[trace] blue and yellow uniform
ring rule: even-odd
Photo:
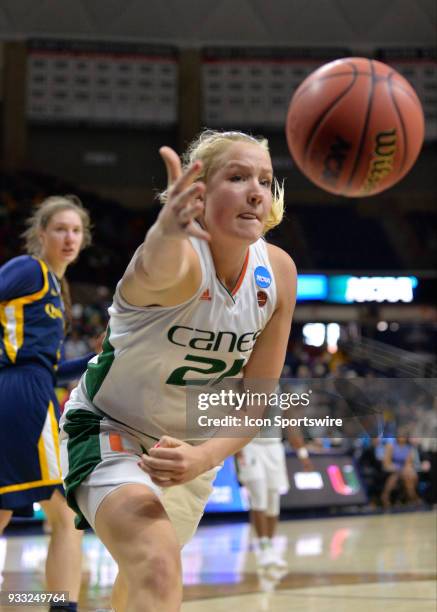
[[[0,268],[0,509],[12,509],[28,505],[36,501],[50,498],[55,488],[62,490],[58,433],[59,408],[54,389],[64,335],[64,312],[60,282],[43,260],[27,255],[14,258]],[[75,360],[76,367],[70,374],[78,376],[85,367],[86,359]]]

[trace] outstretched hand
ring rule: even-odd
[[[149,474],[153,482],[160,487],[168,487],[181,484],[192,480],[199,475],[208,470],[210,466],[201,445],[195,447],[180,440],[167,436],[163,436],[158,443],[148,451],[148,454],[143,454],[138,464],[143,471]]]
[[[194,236],[209,241],[211,236],[196,223],[195,219],[202,215],[204,210],[203,196],[205,191],[205,183],[196,180],[202,167],[202,161],[196,161],[187,169],[183,173],[180,159],[176,152],[169,147],[163,146],[159,151],[167,169],[167,200],[158,217],[158,222],[164,234],[169,237]]]

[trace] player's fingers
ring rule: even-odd
[[[141,455],[145,460],[154,459],[160,459],[168,461],[172,461],[180,459],[180,451],[176,448],[153,447],[148,450],[148,455]]]
[[[204,208],[202,202],[196,202],[191,204],[190,204],[185,207],[180,211],[178,215],[178,219],[182,227],[184,228],[196,218],[200,216],[203,212]]]
[[[194,182],[199,175],[202,167],[202,162],[199,160],[197,160],[183,172],[171,186],[171,194],[177,194],[182,192]]]
[[[149,475],[153,483],[157,485],[162,488],[166,488],[180,484],[184,481],[180,478],[158,479],[151,475]]]
[[[163,471],[159,471],[147,469],[141,466],[140,466],[143,471],[147,473],[152,477],[161,480],[168,480],[172,479],[176,476],[174,473],[170,472]]]
[[[174,200],[171,206],[172,210],[177,213],[181,211],[186,207],[189,202],[196,198],[200,198],[203,193],[205,188],[204,184],[200,182],[196,182],[174,197]]]
[[[138,465],[144,472],[148,474],[154,483],[160,486],[172,486],[179,483],[183,477],[183,472],[180,470],[177,472],[162,470],[155,469],[150,467],[150,461],[148,462],[144,461],[145,457],[144,454],[139,462],[138,460]]]
[[[180,446],[184,444],[183,441],[180,440],[167,435],[161,437],[159,441],[155,447],[167,447],[167,448]]]
[[[172,480],[168,478],[164,478],[152,477],[151,475],[151,479],[154,484],[156,484],[161,487],[169,486],[171,481]]]
[[[147,455],[143,455],[140,462],[147,470],[154,471],[169,472],[176,471],[180,469],[176,461],[172,459],[153,457]]]
[[[176,152],[169,147],[165,146],[159,149],[159,152],[165,164],[167,173],[167,188],[170,188],[177,180],[182,174],[182,168],[180,159]]]
[[[210,242],[211,240],[211,235],[205,230],[197,223],[191,222],[190,224],[186,226],[185,231],[188,235]]]

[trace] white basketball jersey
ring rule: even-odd
[[[121,295],[119,282],[109,311],[110,317],[109,326],[102,353],[91,360],[85,373],[66,406],[67,410],[78,408],[98,409],[113,419],[142,434],[158,439],[165,434],[186,440],[186,389],[188,381],[217,382],[224,378],[241,376],[258,337],[274,312],[276,303],[276,286],[265,241],[260,239],[250,247],[239,279],[233,291],[229,292],[217,277],[209,246],[206,242],[195,238],[189,238],[199,256],[202,270],[201,286],[194,296],[184,303],[173,307],[135,307],[126,302]]]

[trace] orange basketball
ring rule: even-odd
[[[422,107],[417,95],[409,83],[390,66],[374,60],[353,57],[334,61],[322,66],[305,79],[296,91],[290,103],[286,124],[286,136],[291,154],[303,174],[318,186],[329,192],[349,197],[361,197],[374,195],[391,187],[406,175],[418,157],[424,138],[424,117]]]

